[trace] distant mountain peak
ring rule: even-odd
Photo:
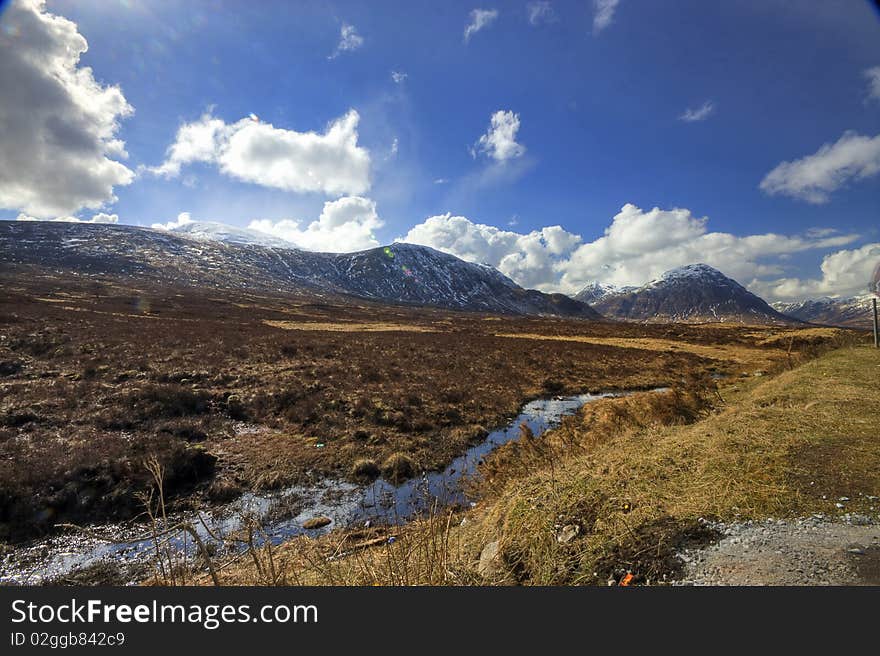
[[[651,282],[666,281],[672,281],[684,279],[693,279],[720,280],[736,282],[717,269],[704,263],[696,263],[678,267],[665,271],[659,278]]]
[[[871,302],[872,294],[861,294],[850,297],[834,298],[827,296],[806,299],[794,302],[776,302],[771,305],[779,312],[805,322],[837,326],[859,328],[871,328]]]
[[[380,249],[388,248],[395,251],[405,252],[410,251],[424,251],[445,254],[444,252],[429,246],[425,245],[401,241],[395,241],[387,246],[379,247]]]
[[[592,304],[601,313],[611,318],[647,322],[711,322],[762,323],[791,323],[797,321],[783,315],[737,282],[713,267],[703,263],[696,263],[670,269],[657,278],[638,288],[631,288],[604,295]]]
[[[269,234],[248,228],[243,228],[215,222],[201,221],[190,221],[185,223],[161,230],[162,231],[202,241],[213,241],[237,245],[254,245],[275,248],[283,248],[292,249],[296,248],[295,244]]]
[[[601,283],[597,281],[593,281],[582,288],[573,298],[582,302],[593,304],[609,296],[620,292],[623,289],[613,285]]]

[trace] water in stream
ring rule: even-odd
[[[374,523],[402,523],[435,507],[462,505],[468,502],[461,485],[463,478],[474,475],[481,460],[498,446],[519,437],[521,424],[526,424],[536,436],[559,424],[563,416],[572,414],[585,404],[606,397],[624,395],[628,392],[608,392],[535,400],[525,405],[520,414],[503,428],[493,431],[481,442],[456,459],[443,471],[429,472],[395,486],[381,479],[364,488],[345,481],[327,479],[313,486],[295,486],[270,494],[247,493],[231,503],[207,511],[169,516],[169,526],[184,520],[192,521],[205,543],[217,542],[213,536],[226,536],[243,527],[244,517],[255,518],[260,524],[266,537],[275,544],[302,533],[316,535],[340,527],[358,526],[369,520]],[[0,584],[35,584],[56,579],[95,565],[110,562],[123,568],[151,561],[155,547],[143,524],[108,524],[90,527],[89,533],[62,533],[8,551],[0,561]],[[302,526],[303,522],[319,515],[333,520],[327,527],[306,531]],[[193,550],[192,539],[182,533],[171,538],[173,545],[181,550]],[[226,548],[222,543],[213,545],[220,549]]]

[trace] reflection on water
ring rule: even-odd
[[[629,392],[609,392],[535,400],[524,406],[520,414],[505,427],[492,432],[480,443],[455,460],[444,471],[427,473],[395,486],[381,479],[366,488],[344,481],[328,479],[312,486],[294,486],[272,494],[246,493],[235,501],[209,511],[179,514],[169,518],[169,525],[190,520],[204,542],[219,550],[232,548],[224,538],[243,528],[246,517],[259,522],[266,539],[278,543],[299,534],[317,535],[336,528],[362,524],[368,520],[374,523],[402,523],[435,507],[467,504],[461,479],[476,475],[478,465],[487,454],[500,445],[519,437],[521,424],[526,424],[536,436],[559,424],[563,416],[572,414],[586,403],[610,396],[622,396]],[[0,563],[0,583],[36,584],[92,566],[110,562],[123,568],[148,561],[156,553],[152,539],[144,537],[145,526],[108,524],[93,527],[86,533],[64,533],[9,551]],[[169,537],[169,543],[182,552],[193,553],[192,539],[182,531]],[[302,526],[305,521],[316,516],[328,517],[332,522],[326,527],[307,531]]]

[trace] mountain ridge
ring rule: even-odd
[[[586,287],[577,297],[586,298],[596,294],[596,289],[602,289],[604,293],[592,304],[599,312],[610,318],[632,321],[649,322],[723,322],[746,323],[801,323],[800,321],[782,314],[734,280],[711,266],[701,263],[696,263],[670,269],[657,278],[637,288],[614,289],[595,283]]]
[[[21,264],[86,275],[121,276],[162,283],[234,289],[256,289],[324,295],[346,295],[381,302],[503,314],[563,316],[597,320],[602,317],[590,306],[561,295],[524,289],[492,267],[470,263],[425,246],[397,243],[360,252],[339,254],[304,251],[291,247],[274,247],[236,243],[135,226],[75,223],[0,221],[0,268]]]
[[[174,235],[183,236],[202,241],[218,241],[238,245],[249,245],[262,246],[270,248],[282,248],[297,249],[294,244],[266,233],[248,228],[241,228],[216,222],[200,221],[188,221],[170,228],[150,228],[170,233]]]
[[[863,294],[850,297],[838,298],[825,297],[811,298],[795,302],[779,302],[770,304],[776,310],[805,322],[841,327],[862,328],[871,328],[872,323],[871,304],[872,294]]]

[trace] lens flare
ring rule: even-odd
[[[134,300],[134,306],[136,311],[142,314],[150,314],[152,311],[151,303],[149,299],[144,297],[136,297]]]

